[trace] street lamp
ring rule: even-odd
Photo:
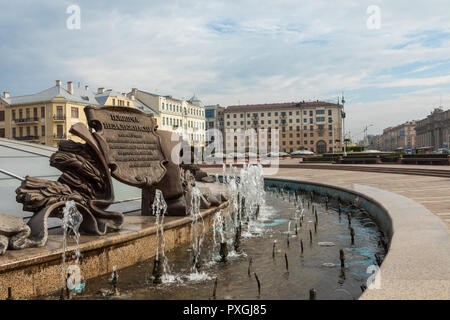
[[[344,148],[344,152],[343,156],[346,157],[347,155],[346,149],[346,145],[345,132],[345,117],[346,115],[344,111],[344,106],[345,102],[344,95],[342,92],[342,100],[341,98],[342,108],[341,114],[342,120],[342,128],[343,134]]]
[[[365,129],[364,130],[364,145],[365,147],[369,145],[367,131],[369,130],[367,129],[373,126],[373,124],[369,124],[371,125],[366,125]]]

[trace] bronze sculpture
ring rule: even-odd
[[[73,200],[84,219],[79,230],[90,234],[103,235],[109,231],[118,230],[123,225],[124,217],[122,213],[106,210],[114,201],[112,177],[126,184],[142,188],[142,215],[150,215],[155,188],[162,191],[167,202],[169,215],[186,215],[190,201],[190,194],[196,178],[201,181],[206,175],[195,165],[180,165],[173,159],[174,149],[182,145],[181,141],[172,141],[171,132],[158,131],[155,118],[136,109],[124,107],[100,107],[88,106],[84,108],[89,128],[82,123],[76,123],[68,130],[71,134],[80,138],[84,143],[67,140],[61,141],[56,152],[50,157],[50,165],[63,172],[56,182],[27,176],[16,191],[16,201],[23,204],[23,210],[34,212],[31,218],[25,226],[14,225],[13,229],[20,233],[20,241],[11,242],[9,238],[1,237],[3,245],[9,241],[9,247],[15,249],[45,245],[48,236],[47,221],[49,217],[62,217],[62,209],[67,201]],[[218,203],[217,199],[223,199],[223,195],[216,196],[206,193],[202,198],[202,207],[207,208]]]

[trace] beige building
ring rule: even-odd
[[[409,149],[416,149],[416,133],[415,129],[416,123],[415,121],[408,121],[404,123],[394,127],[389,127],[383,130],[383,133],[381,138],[382,142],[381,147],[382,151],[403,151]]]
[[[4,92],[0,100],[0,137],[2,137],[48,145],[56,147],[59,141],[63,139],[73,138],[77,142],[79,139],[70,135],[69,130],[72,125],[78,122],[87,123],[83,109],[86,105],[94,105],[101,106],[105,105],[135,107],[134,99],[128,98],[124,93],[120,93],[109,89],[100,88],[95,92],[90,90],[87,85],[82,88],[74,86],[73,82],[68,82],[65,86],[60,80],[56,80],[55,86],[35,94],[20,96],[11,96],[9,92]]]
[[[303,101],[299,102],[249,105],[240,105],[227,107],[224,113],[224,123],[226,131],[225,138],[225,148],[228,152],[234,146],[235,150],[243,145],[239,146],[236,138],[229,134],[227,129],[243,129],[241,130],[254,129],[258,131],[264,128],[267,132],[267,141],[257,141],[261,148],[265,148],[269,151],[274,147],[279,146],[279,151],[290,153],[299,150],[309,150],[318,153],[335,152],[339,152],[342,147],[341,141],[342,131],[342,105],[320,101],[308,102]],[[279,133],[271,133],[278,128]]]
[[[424,119],[416,121],[417,149],[426,149],[436,151],[440,148],[449,148],[450,144],[450,109],[445,111],[440,107],[433,110],[433,112]]]
[[[201,148],[205,146],[206,131],[205,114],[205,110],[201,101],[195,95],[189,100],[176,99],[171,96],[164,96],[148,92],[133,88],[129,95],[135,96],[136,100],[140,101],[154,110],[158,113],[158,125],[161,130],[171,131],[176,132],[183,136],[189,141],[191,145]]]

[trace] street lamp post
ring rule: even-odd
[[[344,109],[345,100],[344,98],[344,94],[342,94],[342,100],[341,98],[342,106],[341,116],[342,118],[342,128],[343,134],[342,134],[344,145],[344,151],[343,156],[345,157],[347,156],[346,147],[345,130],[345,117],[346,117]]]

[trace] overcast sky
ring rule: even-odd
[[[188,98],[196,93],[205,104],[219,104],[224,105],[281,102],[318,99],[335,102],[343,90],[346,99],[347,125],[354,138],[361,138],[364,126],[373,124],[368,133],[380,133],[383,128],[409,120],[425,118],[441,102],[446,110],[450,105],[450,1],[391,1],[299,1],[169,1],[16,1],[0,0],[0,91],[10,91],[12,96],[34,93],[53,86],[56,79],[89,85],[93,89],[104,87],[127,92],[133,87],[161,94],[169,94],[177,98]],[[79,5],[81,12],[80,29],[67,29],[68,7],[72,4]],[[372,21],[374,11],[366,12],[370,5],[378,6],[380,14],[380,29],[367,28],[367,20]]]

